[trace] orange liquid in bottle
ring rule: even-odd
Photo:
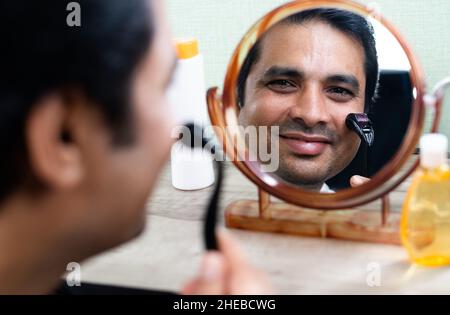
[[[421,167],[414,177],[412,184],[409,190],[403,207],[403,211],[401,223],[401,236],[402,242],[407,251],[412,262],[420,265],[434,267],[448,265],[450,264],[450,168],[445,164],[437,168],[429,169]]]

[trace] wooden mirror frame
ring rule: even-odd
[[[351,208],[368,203],[386,195],[404,181],[419,165],[418,157],[413,155],[422,132],[425,118],[424,93],[425,88],[421,66],[406,41],[395,27],[377,12],[356,2],[345,0],[330,0],[324,1],[298,0],[286,4],[270,12],[257,22],[245,35],[235,50],[228,67],[225,79],[223,94],[219,95],[217,87],[209,89],[207,95],[208,108],[212,124],[222,132],[218,136],[224,150],[239,170],[263,191],[289,203],[302,207],[325,210],[335,210]],[[237,79],[242,65],[249,51],[256,42],[269,28],[287,17],[302,11],[318,7],[332,7],[351,11],[367,17],[372,17],[389,30],[402,47],[411,65],[410,76],[414,94],[413,106],[408,129],[403,143],[394,157],[372,178],[370,182],[359,187],[348,189],[331,194],[324,194],[305,191],[270,174],[264,173],[260,170],[259,163],[242,158],[248,156],[247,148],[241,148],[236,144],[243,140],[238,128],[228,128],[232,126],[238,126],[238,117],[240,109],[237,103]],[[435,132],[438,128],[440,115],[439,110],[435,113],[431,132]],[[401,169],[410,159],[414,159],[410,167]]]

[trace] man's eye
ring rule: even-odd
[[[295,84],[291,82],[288,80],[276,80],[269,82],[267,85],[270,89],[276,92],[287,93],[295,90],[296,88]]]
[[[332,96],[337,98],[347,100],[345,99],[350,99],[354,97],[354,93],[347,89],[340,87],[332,87],[334,88],[329,88],[328,91]]]

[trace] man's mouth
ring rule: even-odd
[[[325,151],[326,147],[333,142],[327,137],[320,135],[307,135],[299,133],[287,133],[279,136],[286,144],[289,148],[293,152],[298,155],[305,156],[316,156],[320,155]]]

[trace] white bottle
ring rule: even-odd
[[[188,122],[192,122],[204,128],[210,125],[207,111],[203,56],[199,52],[197,39],[180,39],[176,41],[178,60],[176,72],[171,86],[169,90],[169,98],[177,125],[181,126]],[[192,149],[185,146],[180,142],[178,142],[172,146],[171,155],[172,184],[176,188],[182,190],[198,190],[211,186],[214,182],[214,173],[212,157],[210,153],[199,148]]]

